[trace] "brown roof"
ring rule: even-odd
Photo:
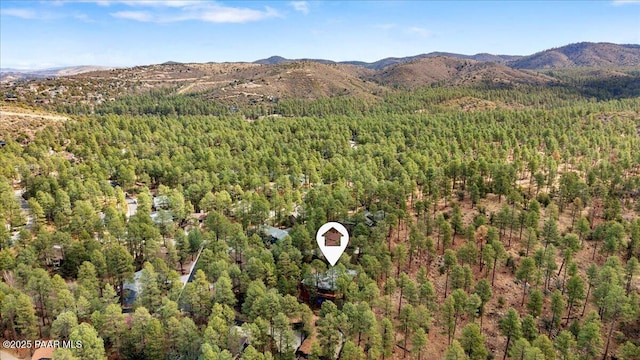
[[[37,349],[36,349],[32,357],[32,360],[47,360],[52,358],[55,348],[51,347],[41,347]]]
[[[307,355],[307,356],[311,354],[312,345],[316,340],[316,336],[315,331],[311,336],[307,337],[302,343],[298,349],[297,352]]]

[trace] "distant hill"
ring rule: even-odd
[[[392,88],[415,88],[437,83],[443,86],[451,86],[481,84],[544,84],[555,81],[552,77],[512,68],[499,64],[432,54],[427,57],[385,66],[378,70],[362,66],[342,63],[322,63],[315,60],[290,60],[280,57],[273,57],[259,61],[265,63],[183,64],[164,64],[86,73],[77,77],[105,81],[127,81],[141,83],[146,88],[159,88],[171,83],[179,94],[196,93],[211,99],[240,103],[256,103],[285,98],[313,99],[340,96],[353,96],[363,98],[375,97]]]
[[[311,62],[328,65],[349,65],[368,70],[382,70],[394,65],[411,63],[417,60],[442,57],[463,60],[470,60],[505,65],[515,69],[528,69],[532,70],[591,67],[596,68],[629,67],[640,67],[640,45],[633,44],[627,45],[621,45],[609,43],[599,43],[581,42],[539,52],[535,54],[526,56],[512,55],[499,55],[484,53],[472,55],[444,52],[434,52],[404,57],[387,57],[374,62],[354,61],[346,61],[338,62],[326,59],[289,59],[275,55],[268,58],[257,60],[252,63],[224,63],[233,67],[240,64],[261,65],[279,65],[303,62]],[[77,66],[73,67],[54,68],[39,70],[0,69],[0,82],[8,82],[21,80],[75,75],[94,71],[109,70],[110,68],[98,66]],[[168,61],[160,65],[167,66],[167,69],[185,64],[173,61]],[[348,73],[358,76],[366,75],[366,71],[351,68]],[[137,66],[132,69],[146,68],[143,66]],[[215,63],[208,63],[205,65],[222,65]],[[510,73],[518,78],[521,74]],[[506,75],[506,70],[500,70]],[[378,78],[385,78],[381,74]],[[192,67],[190,71],[197,70]]]
[[[21,80],[65,76],[70,76],[94,71],[111,69],[109,67],[97,66],[76,66],[72,67],[67,67],[53,68],[38,70],[25,70],[6,68],[0,69],[0,82],[5,82]]]
[[[500,63],[504,63],[508,61],[520,58],[520,56],[504,55],[494,55],[485,53],[473,55],[468,55],[444,52],[432,52],[430,53],[413,56],[399,58],[393,57],[385,58],[372,63],[354,62],[344,62],[347,63],[363,66],[372,69],[379,70],[392,65],[406,63],[421,59],[440,57],[447,57],[459,59],[473,60]]]
[[[420,59],[439,57],[445,57],[501,64],[518,69],[552,69],[572,67],[621,67],[640,66],[640,45],[621,45],[609,43],[598,43],[582,42],[540,52],[529,56],[509,55],[498,55],[483,53],[472,55],[444,52],[434,52],[404,57],[390,57],[381,59],[374,62],[350,61],[335,62],[331,60],[319,59],[289,59],[279,56],[275,56],[255,61],[254,64],[280,64],[301,61],[311,61],[328,64],[336,63],[353,65],[375,70],[379,70],[393,65],[407,63]]]
[[[374,74],[371,79],[383,85],[410,89],[435,83],[441,83],[445,85],[464,85],[484,83],[495,84],[542,84],[555,81],[552,77],[515,69],[502,65],[489,62],[482,62],[470,59],[461,59],[443,56],[418,59],[386,67]]]
[[[128,94],[134,94],[156,89],[178,94],[189,94],[233,105],[247,104],[276,103],[281,99],[313,99],[342,96],[373,99],[397,88],[412,89],[424,86],[459,86],[463,85],[502,86],[561,84],[579,89],[582,93],[599,98],[626,97],[637,95],[638,89],[636,85],[640,63],[640,45],[619,45],[603,43],[580,43],[549,50],[525,57],[483,53],[472,55],[438,52],[406,57],[389,57],[371,63],[356,61],[337,62],[320,59],[291,59],[275,56],[253,62],[219,63],[182,63],[171,61],[161,64],[112,69],[93,66],[86,66],[28,71],[1,69],[2,86],[0,90],[9,101],[29,101],[48,104],[68,103],[73,104],[80,100],[89,103],[101,103]]]
[[[499,63],[504,63],[521,58],[523,56],[503,55],[496,55],[484,53],[473,55],[468,55],[444,52],[433,52],[429,53],[405,57],[389,57],[374,62],[352,61],[348,61],[336,62],[331,60],[319,59],[289,59],[279,56],[272,56],[268,58],[258,60],[253,62],[255,64],[263,64],[263,65],[288,63],[300,61],[309,61],[327,64],[342,64],[353,65],[375,70],[379,70],[392,65],[406,63],[419,59],[428,58],[439,57],[443,56],[461,59],[466,59]]]
[[[265,65],[251,63],[163,64],[85,73],[67,79],[78,84],[105,82],[118,82],[121,86],[131,89],[131,84],[135,83],[143,89],[175,87],[178,94],[191,94],[196,93],[207,98],[234,103],[256,103],[274,101],[281,98],[291,98],[312,99],[337,96],[351,96],[363,98],[370,98],[383,91],[381,86],[365,79],[373,74],[371,70],[351,65],[339,64],[324,64],[313,61],[292,61]]]
[[[283,57],[279,56],[272,56],[270,57],[265,59],[261,59],[253,62],[254,64],[269,65],[280,64],[287,63],[295,61],[293,60],[287,59]]]
[[[640,66],[640,45],[621,45],[609,43],[598,43],[582,42],[544,51],[509,62],[509,66],[520,69],[551,69],[575,67],[619,67]]]
[[[521,58],[524,56],[514,55],[495,55],[487,53],[481,53],[477,54],[470,57],[474,60],[492,62],[504,64],[510,61],[513,61]]]
[[[253,62],[253,64],[270,65],[274,65],[290,63],[297,62],[302,62],[306,61],[311,62],[315,62],[323,64],[336,64],[337,62],[331,60],[321,59],[312,59],[308,58],[294,59],[289,59],[279,56],[272,56],[265,59],[261,59]]]

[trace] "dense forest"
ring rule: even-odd
[[[124,97],[90,108],[84,105],[60,105],[56,109],[75,118],[43,130],[24,144],[3,133],[6,144],[0,148],[0,224],[0,310],[0,337],[7,340],[59,339],[83,343],[81,348],[55,349],[53,359],[402,359],[640,359],[640,98],[623,92],[573,90],[567,87],[481,86],[454,88],[433,86],[412,91],[391,91],[378,101],[341,97],[312,100],[282,99],[275,103],[236,107],[210,101],[197,94],[178,95],[162,90]],[[350,231],[350,246],[332,269],[317,249],[315,231],[328,220],[345,224]]]

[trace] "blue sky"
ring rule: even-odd
[[[30,69],[78,65],[130,66],[170,61],[199,62],[252,61],[274,55],[290,58],[321,58],[339,61],[348,60],[374,61],[389,56],[406,56],[435,51],[443,51],[470,54],[481,52],[522,55],[581,41],[625,43],[640,43],[640,0],[576,1],[496,1],[492,2],[462,1],[439,2],[431,1],[247,1],[164,0],[134,1],[105,0],[83,1],[79,0],[17,1],[0,0],[0,67]]]

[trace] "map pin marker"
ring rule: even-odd
[[[316,236],[316,240],[320,249],[327,260],[333,267],[335,265],[347,247],[349,239],[349,235],[347,229],[342,224],[335,222],[328,222],[321,226],[317,232]]]

